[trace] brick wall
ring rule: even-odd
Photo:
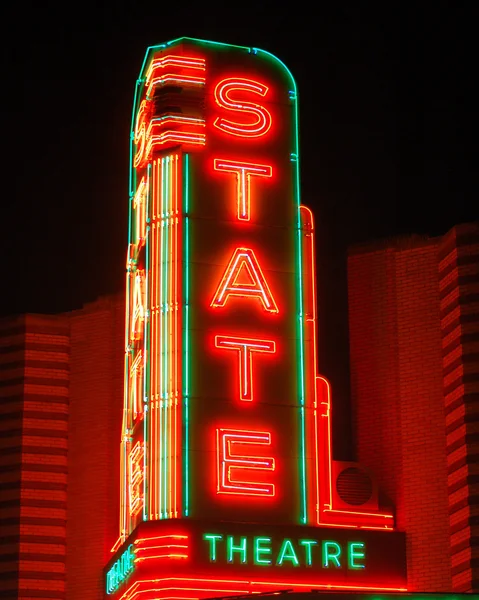
[[[18,590],[19,544],[21,479],[21,441],[23,406],[24,338],[25,325],[23,317],[0,320],[0,484],[0,587],[3,591],[3,598],[17,598]]]
[[[440,301],[441,316],[445,414],[446,418],[450,532],[453,589],[457,592],[479,591],[479,223],[455,227],[443,238],[439,251]]]
[[[66,498],[67,480],[67,436],[69,357],[69,335],[67,319],[57,316],[26,315],[21,317],[3,320],[0,325],[0,353],[1,445],[0,503],[1,517],[0,529],[2,597],[29,600],[65,599]]]
[[[123,394],[124,324],[124,300],[123,296],[103,298],[70,315],[72,352],[71,361],[69,438],[69,470],[67,542],[67,586],[68,600],[99,600],[103,598],[102,570],[110,556],[110,550],[118,537],[119,517],[119,457]]]
[[[446,448],[442,384],[441,334],[439,311],[439,291],[437,265],[438,240],[411,238],[389,243],[383,247],[355,248],[348,259],[349,314],[353,404],[359,461],[372,468],[383,491],[396,506],[398,527],[407,532],[408,584],[410,591],[449,591],[451,587],[449,546]]]

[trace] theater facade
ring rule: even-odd
[[[262,50],[183,38],[148,49],[136,87],[130,145],[130,215],[126,281],[125,388],[120,450],[120,508],[118,537],[105,570],[105,592],[113,600],[199,597],[280,590],[342,590],[407,591],[405,535],[395,529],[394,506],[381,506],[375,482],[360,465],[335,463],[331,454],[331,388],[316,366],[315,226],[312,211],[300,201],[298,99],[294,77],[278,58]]]

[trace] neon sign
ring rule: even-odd
[[[108,571],[106,577],[106,590],[107,594],[111,594],[117,590],[121,585],[130,575],[133,571],[135,566],[134,564],[135,556],[133,545],[129,545],[119,558]]]
[[[260,565],[281,567],[285,564],[296,567],[300,566],[313,567],[326,569],[331,568],[341,568],[344,562],[348,569],[365,569],[366,551],[365,544],[361,542],[348,542],[345,549],[341,544],[334,541],[320,541],[316,539],[303,539],[293,540],[285,537],[280,543],[277,550],[273,553],[273,539],[269,537],[255,537],[223,535],[217,534],[204,534],[203,539],[208,545],[210,562],[216,563],[222,560],[231,563]]]
[[[351,504],[339,497],[335,483],[336,465],[331,456],[331,396],[328,382],[317,373],[316,327],[315,232],[311,211],[300,204],[297,91],[292,74],[277,58],[261,50],[216,44],[183,38],[148,50],[136,90],[131,134],[130,219],[126,282],[127,312],[125,323],[125,387],[120,459],[121,480],[119,537],[112,551],[120,553],[127,543],[136,544],[135,599],[161,583],[149,570],[159,561],[175,562],[176,590],[190,590],[177,567],[177,560],[192,575],[193,564],[203,564],[211,579],[194,577],[198,589],[206,592],[248,592],[247,582],[272,585],[278,569],[300,590],[295,574],[307,568],[311,586],[361,586],[373,589],[404,589],[403,560],[388,581],[375,566],[374,548],[397,544],[392,509],[380,509],[377,499]],[[263,523],[263,530],[245,534],[211,529],[210,551],[218,558],[206,561],[198,549],[207,542],[191,529],[189,522]],[[373,533],[366,546],[360,537],[343,538],[342,529]],[[162,527],[149,537],[143,529],[158,522]],[[169,545],[157,542],[166,536],[181,536]],[[281,522],[283,531],[269,531]],[[329,526],[334,535],[318,531]]]

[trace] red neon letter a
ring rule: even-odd
[[[212,301],[210,306],[219,307],[224,307],[230,295],[248,298],[256,298],[261,301],[265,310],[269,312],[277,313],[278,309],[265,279],[253,250],[245,248],[237,248],[234,252]],[[245,270],[249,280],[247,283],[241,282],[243,274]]]

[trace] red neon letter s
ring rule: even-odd
[[[235,451],[235,446],[262,445],[271,445],[271,433],[265,432],[225,429],[217,429],[217,493],[259,496],[275,496],[275,485],[270,483],[257,482],[258,475],[252,476],[253,482],[237,481],[234,476],[234,472],[239,469],[243,471],[275,471],[275,462],[273,458],[252,456],[244,451]]]
[[[222,117],[218,117],[214,122],[214,126],[226,133],[241,137],[257,138],[267,134],[271,127],[272,121],[271,115],[265,107],[252,102],[240,100],[235,100],[230,96],[233,91],[248,92],[265,97],[269,88],[263,84],[253,80],[241,78],[226,78],[217,85],[214,92],[216,101],[219,106],[228,110],[246,114],[248,118],[240,122],[231,121]],[[252,121],[250,117],[255,117]]]

